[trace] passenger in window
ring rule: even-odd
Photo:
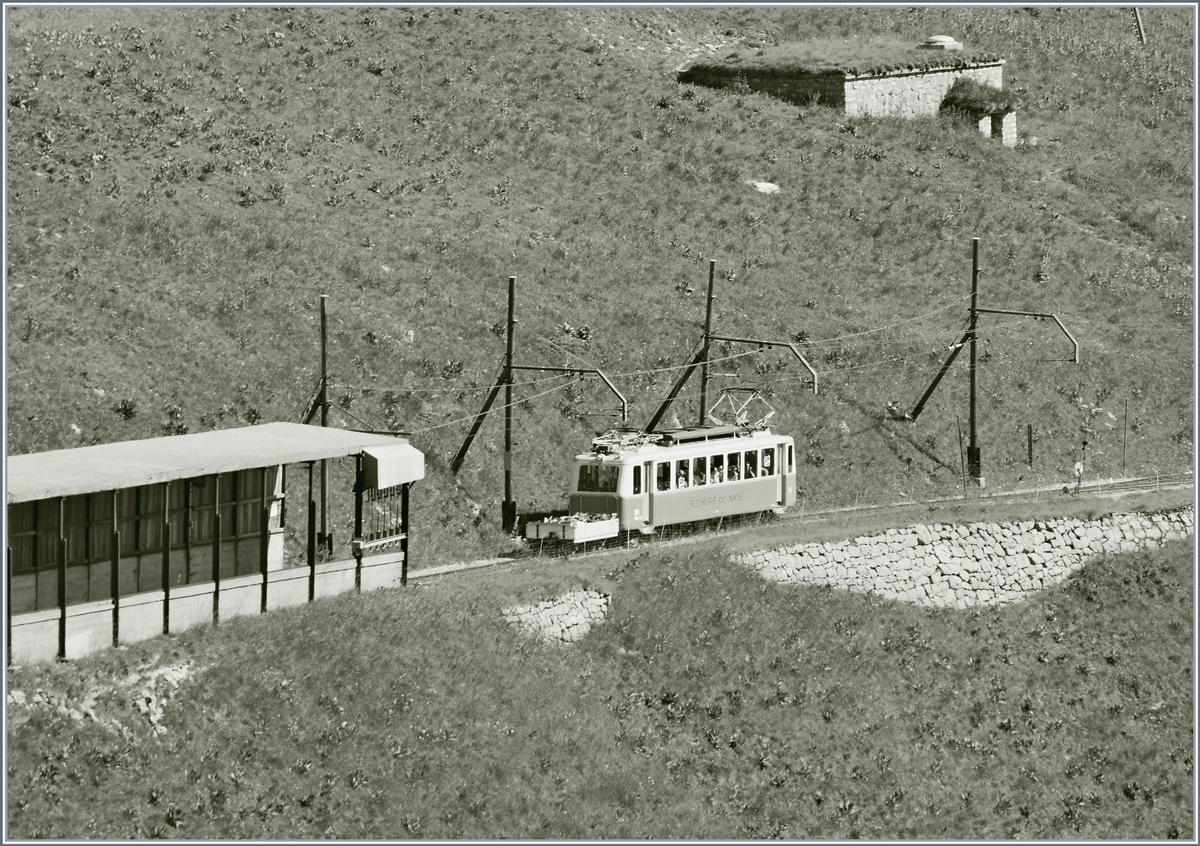
[[[736,463],[731,460],[729,467],[728,476],[729,482],[738,481],[740,477],[739,471]]]

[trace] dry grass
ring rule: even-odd
[[[10,672],[9,687],[77,700],[98,688],[97,724],[37,708],[22,725],[8,724],[8,833],[17,838],[359,839],[628,838],[683,839],[1151,839],[1188,836],[1193,819],[1192,544],[1176,543],[1156,551],[1097,558],[1065,584],[1020,604],[978,611],[929,610],[821,588],[769,585],[732,566],[720,547],[696,546],[525,566],[344,599],[154,642],[47,670]],[[589,586],[611,594],[610,616],[573,647],[543,645],[504,625],[503,608]],[[155,666],[189,666],[193,675],[163,699],[160,737],[116,682]]]

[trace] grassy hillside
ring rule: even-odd
[[[413,506],[426,543],[463,548],[494,546],[502,490],[500,417],[486,424],[455,486],[445,469],[501,365],[506,277],[518,278],[518,358],[523,363],[601,367],[633,402],[632,423],[646,422],[701,338],[708,260],[717,261],[716,328],[724,334],[798,340],[822,377],[817,397],[784,355],[722,345],[712,387],[755,383],[772,393],[778,428],[798,438],[804,499],[819,504],[944,494],[959,484],[959,425],[966,426],[966,361],[959,361],[915,425],[885,420],[886,402],[911,405],[966,322],[973,237],[981,239],[981,306],[1058,313],[1082,344],[1082,365],[1067,364],[1068,344],[1051,324],[990,314],[981,319],[979,435],[989,487],[1065,479],[1086,438],[1089,476],[1174,470],[1192,463],[1193,10],[1164,6],[1143,11],[1150,43],[1140,46],[1129,9],[881,8],[25,8],[7,9],[7,449],[14,453],[299,417],[317,382],[319,295],[328,294],[336,425],[405,429],[428,455],[432,473]],[[687,58],[816,39],[923,39],[936,32],[1008,57],[1005,81],[1024,97],[1018,149],[1005,149],[967,127],[931,120],[849,120],[826,107],[798,108],[758,95],[677,85],[671,69]],[[516,497],[523,510],[562,507],[568,457],[614,421],[615,399],[595,383],[523,374],[517,394]],[[697,416],[695,380],[676,409],[686,422]],[[1026,425],[1035,426],[1035,466],[1026,466]],[[779,194],[758,194],[746,180],[774,181]]]
[[[1192,543],[1175,543],[1159,550],[1096,559],[1065,584],[1015,606],[974,612],[923,609],[820,588],[770,585],[733,567],[719,548],[701,546],[562,561],[337,599],[43,669],[10,671],[9,688],[51,704],[8,708],[8,835],[17,838],[355,839],[656,838],[1140,840],[1190,836],[1193,823]],[[609,618],[571,648],[537,643],[504,624],[503,608],[557,596],[580,585],[611,594]],[[74,721],[69,710],[85,707],[96,716]]]

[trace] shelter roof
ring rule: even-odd
[[[56,450],[8,457],[6,463],[7,503],[12,503],[118,489],[246,469],[342,457],[359,453],[368,448],[408,443],[404,438],[286,422],[277,422],[245,427]]]

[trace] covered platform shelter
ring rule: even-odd
[[[342,429],[278,422],[239,428],[106,444],[8,457],[6,470],[7,654],[8,664],[74,658],[111,646],[298,604],[326,595],[406,583],[408,559],[408,503],[411,484],[424,477],[424,455],[403,438]],[[351,560],[316,563],[316,504],[313,499],[312,468],[316,462],[351,456],[356,458],[355,525]],[[284,568],[285,468],[294,464],[308,465],[307,567]]]

